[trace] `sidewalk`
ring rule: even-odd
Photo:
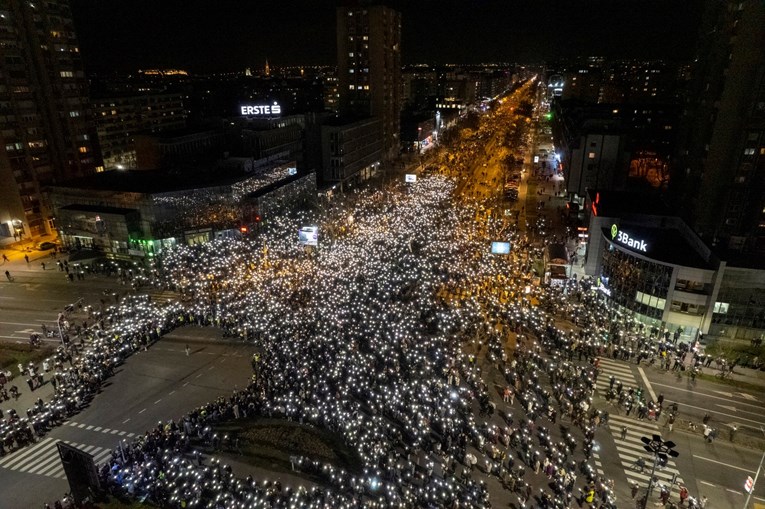
[[[20,376],[16,366],[8,368],[13,373],[14,378],[6,383],[6,390],[15,385],[18,389],[20,395],[18,401],[12,398],[7,401],[0,403],[0,406],[6,419],[8,415],[8,410],[15,409],[20,418],[25,418],[27,409],[32,407],[38,398],[42,398],[45,403],[49,402],[52,398],[54,392],[53,387],[50,381],[53,371],[44,374],[44,384],[31,392],[26,381],[28,377],[26,375]]]

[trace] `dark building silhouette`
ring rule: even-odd
[[[679,148],[672,178],[675,203],[701,237],[720,250],[752,254],[765,254],[765,4],[760,0],[715,1],[707,1],[700,31],[698,54],[693,70],[678,143]]]
[[[340,98],[340,114],[345,117],[375,117],[381,120],[384,158],[393,158],[399,153],[400,143],[399,139],[401,102],[401,14],[393,8],[371,2],[359,1],[347,3],[337,9],[337,35],[338,91]]]
[[[85,176],[103,169],[97,149],[95,129],[89,107],[87,86],[68,0],[47,0],[43,2],[7,0],[0,9],[0,130],[2,137],[0,150],[0,242],[48,233],[54,230],[52,213],[46,204],[44,193],[47,185],[72,178]]]

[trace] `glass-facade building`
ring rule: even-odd
[[[673,270],[671,266],[635,257],[615,247],[611,244],[604,250],[601,277],[601,281],[610,291],[614,302],[634,312],[654,320],[661,321],[667,298]]]

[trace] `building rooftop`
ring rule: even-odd
[[[588,189],[589,200],[591,204],[591,209],[589,212],[597,216],[610,217],[623,217],[636,214],[645,215],[669,216],[673,215],[671,210],[662,200],[657,194],[639,193],[620,191],[602,191],[595,189]]]
[[[117,215],[127,215],[131,213],[136,213],[135,209],[117,207],[94,205],[88,205],[72,204],[61,208],[61,210],[75,211]]]
[[[241,170],[233,169],[228,171],[217,169],[215,171],[182,173],[157,170],[117,170],[99,173],[86,177],[72,180],[53,186],[55,188],[66,188],[129,192],[153,194],[233,184],[252,175]]]

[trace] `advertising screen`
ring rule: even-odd
[[[494,241],[491,245],[491,254],[510,254],[510,242],[504,242]]]
[[[298,233],[299,241],[300,245],[317,246],[318,244],[318,227],[314,226],[309,226],[307,227],[301,227]]]
[[[418,177],[414,174],[406,174],[405,177],[405,182],[409,183],[413,183],[416,182],[417,178]]]

